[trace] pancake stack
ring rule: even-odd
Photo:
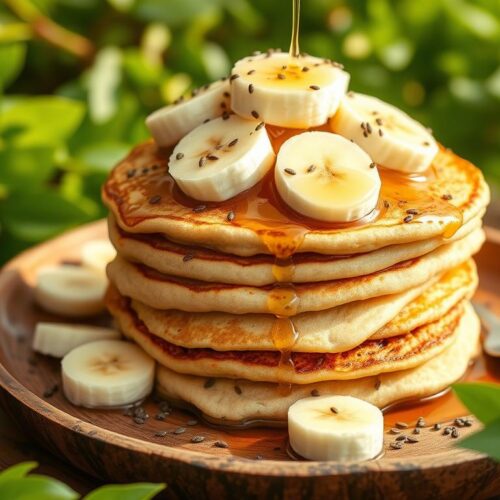
[[[356,396],[383,408],[397,402],[435,395],[463,376],[477,350],[480,326],[469,301],[477,286],[477,273],[472,257],[483,244],[482,218],[490,194],[479,169],[448,150],[440,147],[429,168],[415,176],[376,164],[381,183],[376,207],[358,220],[336,223],[314,220],[285,204],[271,170],[243,191],[219,201],[209,201],[208,191],[198,201],[186,195],[187,186],[173,180],[187,173],[178,165],[185,155],[164,139],[171,131],[150,126],[156,140],[139,145],[113,170],[103,189],[103,199],[109,210],[109,234],[118,256],[107,268],[111,285],[107,295],[107,306],[125,334],[158,361],[157,390],[164,398],[195,408],[208,419],[236,423],[255,421],[272,424],[285,421],[289,406],[302,397],[335,394]],[[267,134],[276,156],[285,142],[307,130],[338,133],[349,138],[349,130],[338,118],[316,127],[286,128],[273,123],[281,116],[272,109],[273,122],[256,121],[255,132]],[[238,74],[231,77],[248,96],[232,108],[246,120],[260,113],[245,110],[257,93],[259,80],[247,87]],[[227,112],[228,100],[221,102],[225,129],[231,129],[231,120],[242,120]],[[220,159],[213,153],[202,153],[193,175],[209,161]],[[361,138],[353,135],[360,143],[372,133],[369,124],[361,122]],[[213,150],[231,150],[236,140]],[[216,91],[228,99],[229,91],[217,87]],[[181,135],[178,129],[190,120],[178,122],[176,144]],[[309,85],[306,92],[317,92],[319,85]],[[246,76],[255,73],[244,66]]]

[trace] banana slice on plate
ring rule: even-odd
[[[313,219],[330,222],[347,222],[356,220],[372,212],[377,205],[381,184],[377,168],[370,158],[360,147],[341,136],[327,132],[313,131],[296,135],[286,141],[278,153],[275,170],[275,179],[277,190],[284,201],[294,210]]]
[[[246,120],[232,114],[211,121],[199,126],[183,138],[176,146],[169,160],[169,172],[183,192],[194,199],[205,201],[224,201],[251,187],[264,177],[274,163],[275,155],[263,122],[255,120]]]
[[[118,331],[110,328],[106,328],[87,325],[68,324],[45,322],[41,322],[36,325],[32,346],[34,350],[43,354],[61,358],[80,345],[99,340],[114,339],[120,339],[121,335]]]
[[[326,122],[336,111],[349,83],[349,74],[330,61],[310,56],[292,58],[286,53],[268,53],[242,59],[235,64],[230,80],[231,84],[231,108],[239,115],[245,118],[258,118],[269,124],[292,128],[307,128],[320,125]]]
[[[427,170],[438,151],[438,145],[429,131],[422,125],[394,106],[386,103],[377,98],[359,93],[350,92],[342,99],[339,109],[331,121],[332,131],[352,140],[366,151],[376,163],[387,168],[407,173],[419,173]]]
[[[381,453],[383,446],[383,415],[379,408],[362,400],[349,396],[325,396],[321,397],[312,397],[299,400],[290,407],[288,413],[288,428],[290,445],[298,454],[307,459],[315,460],[356,461],[372,459]]]
[[[100,340],[77,347],[64,357],[62,361],[62,370],[63,390],[65,395],[70,402],[76,405],[92,408],[117,407],[131,404],[141,400],[151,393],[153,386],[155,366],[154,361],[137,346],[129,342],[117,340]]]
[[[146,124],[158,145],[162,147],[167,147],[176,143],[185,135],[206,120],[214,118],[221,115],[229,110],[229,81],[225,79],[203,87],[194,93],[193,97],[181,100],[171,105],[163,107],[149,115],[146,120]]]
[[[107,264],[113,260],[116,255],[116,251],[108,240],[92,240],[83,245],[81,253],[82,264],[86,267],[100,273],[105,274]]]
[[[82,266],[60,265],[43,268],[38,272],[35,290],[35,301],[47,311],[67,317],[78,317],[91,316],[101,312],[104,308],[103,298],[108,284],[106,277],[102,274]]]

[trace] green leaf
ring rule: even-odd
[[[86,171],[99,171],[105,173],[109,172],[110,169],[127,154],[130,148],[129,144],[116,141],[108,141],[106,142],[96,143],[83,148],[75,158],[80,161],[86,166]]]
[[[18,189],[11,192],[7,199],[0,203],[0,218],[8,232],[20,240],[33,243],[38,242],[53,236],[63,230],[92,219],[93,213],[89,213],[78,201],[71,201],[63,197],[56,190],[44,190],[40,188],[32,188],[30,189]]]
[[[61,482],[45,476],[37,475],[31,475],[26,477],[9,479],[0,483],[0,498],[7,500],[13,499],[18,500],[68,500],[79,499],[79,494]]]
[[[25,187],[27,182],[38,185],[48,180],[52,174],[54,169],[54,150],[50,147],[31,147],[26,149],[12,148],[0,149],[0,182],[9,187]]]
[[[487,425],[484,429],[465,438],[458,443],[460,447],[477,451],[484,453],[495,460],[500,462],[500,417]]]
[[[34,462],[23,462],[10,467],[6,469],[0,473],[0,483],[7,480],[15,479],[19,479],[24,477],[30,472],[37,467],[38,467],[38,463]]]
[[[453,390],[462,402],[483,424],[488,424],[500,418],[500,386],[495,384],[475,383],[459,383],[453,385]]]
[[[0,107],[2,118],[0,122],[0,141],[2,137],[10,144],[17,146],[37,146],[56,145],[63,142],[72,135],[82,120],[84,113],[84,107],[82,103],[55,96],[46,96],[44,97],[23,97],[5,100]]]
[[[23,67],[25,59],[26,49],[26,45],[22,43],[14,43],[10,44],[0,45],[0,92],[4,89],[8,87],[8,85],[16,79]]]
[[[137,484],[123,485],[109,485],[98,488],[84,497],[84,500],[149,500],[166,488],[166,484],[140,483],[135,483]]]

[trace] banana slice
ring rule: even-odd
[[[438,145],[427,129],[399,109],[374,97],[353,92],[349,92],[342,100],[336,115],[331,120],[331,127],[334,132],[352,140],[366,151],[376,163],[388,168],[407,173],[417,173],[425,171],[430,165],[438,151]]]
[[[62,377],[64,394],[70,402],[76,405],[92,408],[117,407],[131,404],[141,400],[151,393],[153,386],[155,364],[153,360],[134,344],[118,340],[100,340],[77,347],[64,357],[62,361]]]
[[[112,261],[116,255],[116,251],[108,240],[93,240],[83,245],[81,253],[82,264],[86,267],[100,273],[105,274],[105,270],[108,263]]]
[[[91,316],[101,312],[104,308],[103,298],[108,284],[106,277],[87,268],[81,266],[62,265],[43,268],[39,271],[35,288],[35,299],[38,304],[47,311],[67,317],[78,317]]]
[[[302,399],[293,404],[288,410],[288,428],[290,445],[298,454],[307,459],[314,460],[356,461],[372,459],[381,453],[383,446],[383,416],[381,411],[375,406],[360,399],[349,396],[322,396]]]
[[[183,138],[176,146],[169,160],[169,172],[183,192],[193,198],[205,201],[221,201],[226,200],[251,187],[264,177],[274,163],[275,156],[263,122],[243,119],[233,114],[212,120],[205,124],[199,126]]]
[[[146,124],[158,145],[162,147],[167,147],[176,143],[185,135],[206,120],[219,116],[229,109],[229,92],[230,88],[228,80],[225,79],[203,87],[194,93],[192,98],[185,100],[181,100],[171,105],[162,108],[149,115],[146,120]]]
[[[356,220],[370,213],[377,205],[381,184],[377,168],[368,155],[359,147],[341,136],[327,132],[312,131],[296,135],[286,141],[282,146],[277,157],[275,172],[275,180],[278,192],[284,201],[297,212],[315,219],[331,222],[344,222]]]
[[[239,115],[245,118],[258,118],[269,124],[292,128],[307,128],[325,123],[336,111],[349,83],[349,75],[340,69],[336,63],[311,56],[292,58],[286,53],[268,53],[257,56],[245,58],[237,62],[232,70],[231,83],[231,107]]]
[[[61,358],[75,348],[81,345],[98,340],[115,339],[120,339],[121,335],[117,330],[87,325],[68,324],[44,322],[40,322],[36,326],[32,347],[36,351],[46,355]]]

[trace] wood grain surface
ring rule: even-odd
[[[34,306],[30,287],[40,266],[76,258],[83,242],[106,236],[105,225],[102,221],[77,230],[22,254],[5,268],[0,276],[0,384],[5,389],[0,394],[0,401],[9,415],[22,426],[24,432],[52,453],[99,480],[116,482],[142,480],[167,481],[169,497],[230,498],[236,494],[244,498],[306,497],[371,498],[487,498],[500,493],[500,466],[481,455],[454,447],[455,441],[428,428],[422,430],[419,443],[405,445],[401,450],[390,449],[394,436],[387,432],[384,455],[378,460],[361,463],[345,464],[293,460],[287,453],[286,429],[264,429],[226,430],[212,427],[176,408],[163,420],[156,419],[161,408],[151,399],[143,405],[149,417],[143,425],[121,411],[100,411],[77,408],[68,403],[56,387],[60,386],[59,361],[32,353],[30,347],[32,331],[37,321],[57,319]],[[482,286],[475,298],[500,313],[498,290],[500,274],[500,236],[491,230],[488,241],[478,258]],[[471,428],[459,429],[462,436],[480,428],[475,422]],[[192,443],[191,438],[200,435],[206,439],[200,443]],[[106,315],[94,321],[104,325],[110,320]],[[228,448],[216,447],[217,440],[227,442]],[[84,480],[80,488],[89,488]]]

